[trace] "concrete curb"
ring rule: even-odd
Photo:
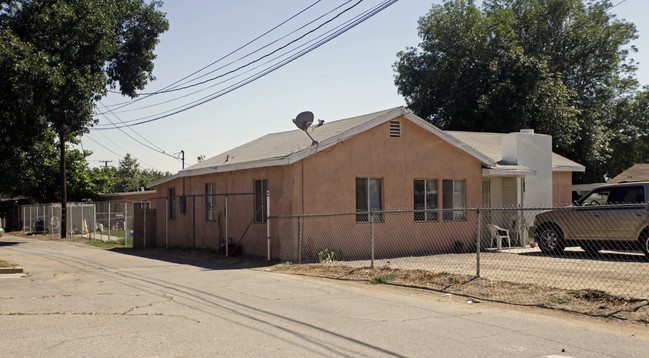
[[[22,273],[24,272],[22,267],[18,266],[14,266],[16,267],[4,267],[0,268],[0,274],[7,274]]]

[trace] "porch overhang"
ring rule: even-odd
[[[503,165],[499,164],[492,167],[482,167],[482,176],[515,176],[532,175],[536,175],[536,170],[528,167],[517,165]]]

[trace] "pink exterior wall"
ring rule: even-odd
[[[572,204],[572,172],[553,172],[552,178],[553,192],[553,206],[564,206]]]
[[[205,175],[185,178],[185,194],[205,194],[205,183],[216,183],[216,193],[253,193],[255,179],[267,179],[271,196],[271,216],[354,212],[356,205],[355,179],[363,177],[381,178],[383,187],[383,208],[413,210],[413,179],[438,179],[438,207],[442,209],[442,179],[464,179],[466,184],[466,208],[481,207],[482,191],[481,163],[477,160],[407,119],[401,118],[401,137],[389,137],[389,122],[370,129],[307,158],[290,165]],[[404,250],[404,240],[408,243],[407,249],[410,254],[430,250],[431,230],[438,241],[436,249],[451,249],[460,241],[466,249],[475,242],[475,215],[467,215],[467,221],[414,223],[413,213],[407,215],[386,215],[383,223],[375,223],[376,241],[381,243],[376,250],[394,253]],[[315,242],[322,246],[325,241],[329,248],[342,250],[347,257],[368,254],[370,223],[356,223],[355,214],[332,218],[320,218],[320,225],[303,226],[303,243]],[[218,222],[206,222],[204,198],[196,198],[196,220],[191,216],[193,199],[187,198],[187,215],[180,214],[178,205],[175,221],[169,221],[169,246],[193,247],[195,226],[196,247],[216,248],[218,233]],[[278,219],[271,221],[271,250],[273,258],[294,261],[297,250],[296,220]],[[250,221],[254,207],[253,196],[229,197],[229,234],[236,242]],[[266,255],[266,224],[253,224],[243,241],[244,253],[262,256]],[[165,216],[164,201],[152,204],[158,208],[158,246],[165,246]],[[169,186],[176,186],[176,195],[182,195],[181,178],[157,186],[158,196],[166,196]],[[218,198],[217,207],[224,208],[224,198]],[[305,225],[317,219],[305,219]],[[324,248],[313,246],[311,250]]]

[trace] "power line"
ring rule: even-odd
[[[317,4],[323,0],[318,0],[313,3],[269,30],[249,41],[245,44],[225,55],[200,69],[164,87],[162,90],[166,89],[173,86],[186,79],[198,73],[199,73],[217,63],[255,42],[261,38],[285,24],[296,17],[300,15]],[[156,93],[155,92],[152,94],[146,95],[146,97],[137,99],[133,101],[123,102],[127,105],[147,98]],[[121,92],[115,91],[109,91],[115,93],[119,93]]]
[[[162,113],[168,113],[163,115],[159,115],[151,119],[145,120],[142,118],[131,120],[126,122],[131,124],[106,128],[94,128],[97,130],[106,130],[144,124],[159,120],[191,109],[220,97],[254,81],[278,69],[312,51],[330,41],[377,14],[398,1],[399,0],[386,0],[381,3],[337,27],[335,32],[314,44],[294,55],[270,67],[234,84],[191,103]]]
[[[227,72],[203,81],[180,87],[173,88],[144,94],[149,95],[164,93],[174,92],[198,86],[212,81],[238,71],[255,63],[260,61],[265,58],[268,57],[300,40],[318,30],[324,26],[330,23],[347,12],[350,11],[365,0],[359,0],[354,4],[318,26],[295,39],[290,41],[286,44],[256,59]]]
[[[285,35],[230,62],[200,76],[192,80],[193,81],[206,76],[217,71],[227,67],[260,51],[272,45],[289,36],[328,15],[344,6],[353,0],[349,0],[344,3],[336,7],[322,15],[314,19]],[[191,76],[190,75],[167,86],[161,90],[150,93],[140,93],[146,96],[136,100],[124,102],[107,106],[110,107],[120,106],[115,109],[115,113],[124,113],[153,107],[162,104],[178,100],[207,89],[212,88],[212,86],[178,97],[158,103],[129,110],[121,111],[116,111],[141,100],[149,98],[155,95],[171,92],[173,91],[163,91],[168,88],[177,88],[172,86]],[[253,42],[254,40],[249,42],[245,45],[240,47],[236,50],[204,67],[200,70],[196,71],[192,75],[197,73],[205,69],[227,57],[242,48]],[[272,54],[271,53],[261,57],[252,62],[252,64]],[[288,19],[281,24],[275,27],[276,28],[288,21]],[[228,73],[216,77],[222,77],[228,74]],[[243,66],[244,67],[250,65],[250,63]],[[282,48],[274,51],[276,52]],[[271,31],[267,31],[266,34]],[[190,83],[190,81],[184,83]],[[260,35],[257,39],[261,37]]]
[[[110,148],[99,142],[93,138],[86,136],[85,138],[90,140],[94,142],[98,145],[102,147],[115,155],[119,158],[122,158],[122,155],[119,154]],[[128,154],[128,151],[125,150],[111,140],[102,133],[99,132],[100,136],[101,135],[116,146],[118,148],[122,150],[123,152]],[[152,169],[157,170],[154,166],[142,160],[136,158],[137,160]],[[79,141],[82,141],[81,137]]]
[[[179,158],[167,153],[159,147],[158,147],[143,136],[137,132],[132,128],[128,128],[138,135],[153,146],[150,146],[138,140],[126,132],[120,127],[116,127],[123,133],[138,143],[154,151],[173,158],[179,160]],[[110,109],[106,108],[109,112],[124,124],[126,124],[120,118],[110,111]],[[102,115],[112,124],[115,125],[115,123],[110,120],[106,115]],[[99,103],[103,105],[100,100]]]

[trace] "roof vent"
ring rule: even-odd
[[[400,121],[399,121],[393,120],[395,121],[390,121],[390,137],[400,137],[401,131],[400,125]]]

